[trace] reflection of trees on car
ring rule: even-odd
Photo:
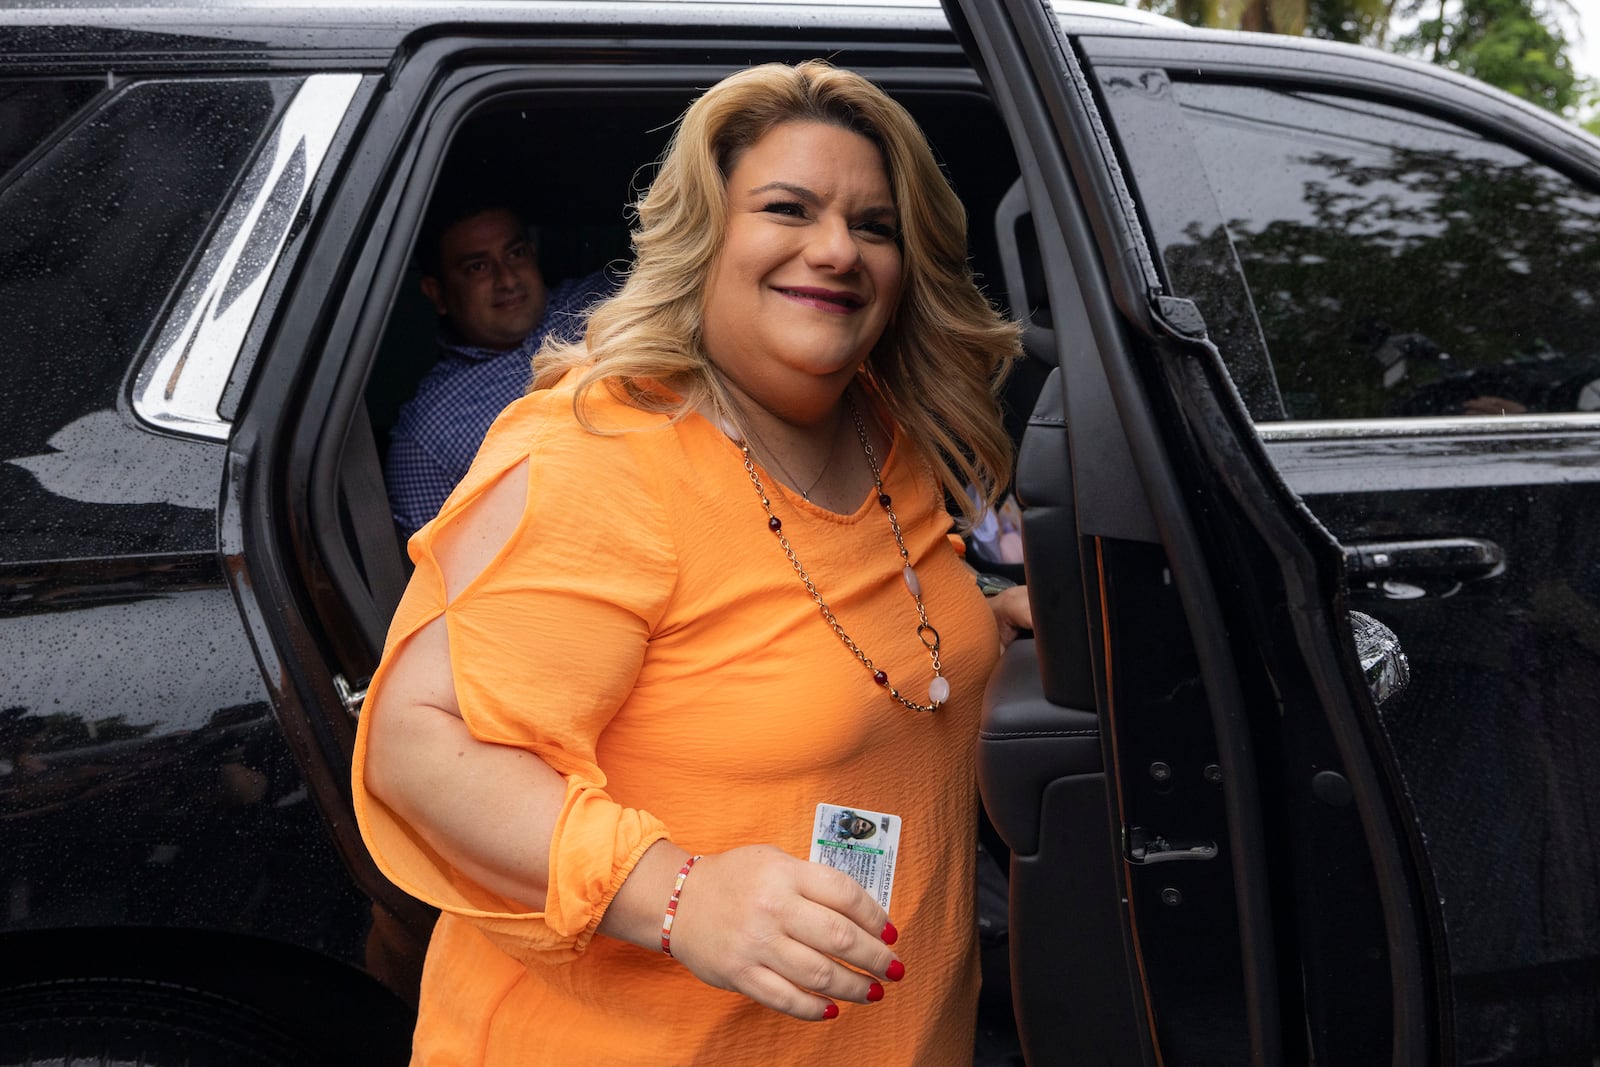
[[[21,775],[42,772],[46,767],[46,754],[86,749],[98,744],[106,744],[143,737],[154,729],[154,724],[128,724],[124,715],[114,715],[91,720],[67,713],[33,714],[24,705],[0,709],[0,773]]]
[[[1229,220],[1228,229],[1250,285],[1290,419],[1460,413],[1464,400],[1487,394],[1516,401],[1531,410],[1575,410],[1583,387],[1600,376],[1600,347],[1593,324],[1600,305],[1600,199],[1531,160],[1513,164],[1437,150],[1395,147],[1377,164],[1325,151],[1293,160],[1323,170],[1326,178],[1305,181],[1303,200],[1309,219]],[[1168,253],[1177,258],[1214,255],[1220,234],[1207,239],[1191,225],[1189,247]]]

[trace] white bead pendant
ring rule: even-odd
[[[903,569],[903,577],[906,585],[911,594],[915,597],[921,597],[921,591],[920,582],[914,570],[910,565],[906,565]]]
[[[935,676],[929,687],[929,701],[933,706],[941,705],[949,700],[951,689],[948,680],[941,676]]]

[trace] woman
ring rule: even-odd
[[[1010,456],[991,390],[1017,348],[1017,332],[977,293],[965,264],[965,217],[909,115],[860,76],[819,63],[751,68],[722,81],[689,108],[638,211],[635,268],[620,293],[594,312],[583,344],[540,353],[534,392],[506,409],[442,513],[410,542],[417,570],[397,615],[362,721],[353,776],[362,831],[379,865],[399,886],[442,909],[425,968],[414,1062],[430,1064],[827,1062],[845,1056],[875,1063],[969,1063],[978,978],[973,908],[974,742],[981,692],[1002,640],[1027,622],[1025,593],[985,602],[947,536],[946,496],[969,508],[964,486],[1003,483]],[[898,842],[896,853],[853,851],[849,862],[892,881],[892,915],[846,872],[807,860],[833,807],[886,828],[852,850]]]

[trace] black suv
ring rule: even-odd
[[[1010,384],[1036,640],[1015,645],[991,687],[980,751],[990,848],[1008,869],[1010,990],[1021,1046],[1032,1063],[1592,1063],[1600,1038],[1600,143],[1483,85],[1369,51],[1199,31],[1107,6],[996,0],[806,3],[273,4],[115,7],[23,0],[0,15],[0,979],[0,1063],[294,1064],[403,1062],[427,913],[378,876],[353,826],[348,779],[354,722],[405,572],[379,473],[390,424],[432,358],[432,315],[416,292],[412,247],[439,177],[458,164],[519,181],[553,282],[626,256],[625,203],[695,91],[748,63],[826,56],[884,84],[921,120],[972,218],[972,257],[991,295],[1028,324],[1028,360]]]

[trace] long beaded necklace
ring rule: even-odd
[[[776,536],[790,564],[819,609],[824,620],[844,645],[872,675],[874,681],[886,690],[890,697],[910,710],[931,713],[950,698],[950,684],[943,675],[940,657],[940,634],[930,623],[921,594],[920,582],[912,566],[891,498],[884,490],[878,463],[862,419],[850,395],[846,392],[844,399],[872,474],[878,503],[887,516],[903,566],[903,579],[915,603],[919,619],[916,634],[929,654],[934,672],[926,705],[909,699],[891,684],[888,677],[847,633],[817,589],[782,529],[782,521],[773,514],[771,501],[758,474],[750,447],[742,433],[729,432],[741,449],[744,467],[766,513],[768,527]]]

